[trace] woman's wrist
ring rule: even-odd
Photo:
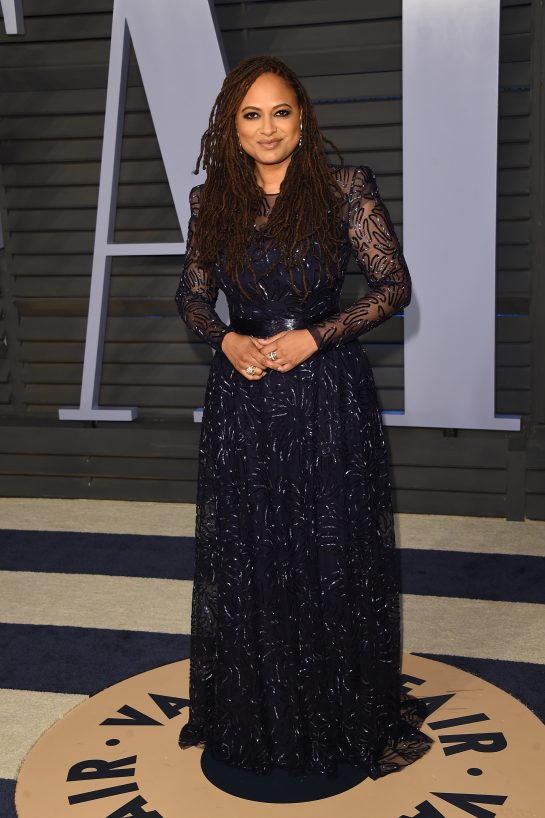
[[[222,352],[223,350],[223,343],[226,336],[235,331],[232,329],[228,328],[224,333],[220,340],[220,348]]]
[[[315,348],[313,351],[317,351],[319,348],[319,340],[320,336],[315,334],[311,329],[307,327],[306,329],[313,341]]]

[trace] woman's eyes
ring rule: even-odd
[[[287,109],[280,109],[275,112],[275,116],[280,115],[283,117],[291,115],[291,111]],[[244,114],[243,118],[249,119],[253,119],[254,115],[259,116],[258,112],[252,111]]]

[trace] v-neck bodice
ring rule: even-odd
[[[313,318],[335,308],[338,314],[313,325],[311,332],[321,352],[346,343],[378,325],[408,302],[411,291],[410,276],[389,214],[380,196],[373,172],[368,166],[335,166],[330,167],[344,195],[339,210],[343,233],[341,241],[332,248],[332,258],[327,260],[324,249],[313,237],[289,251],[267,230],[252,230],[244,260],[237,272],[237,282],[229,275],[225,252],[220,249],[216,263],[201,267],[192,245],[193,228],[199,215],[202,186],[196,185],[190,193],[191,217],[189,222],[183,271],[176,297],[181,314],[198,336],[207,340],[214,349],[220,349],[222,336],[230,330],[227,324],[220,319],[214,309],[220,287],[225,294],[231,319],[263,321],[302,315],[311,325]],[[339,307],[342,285],[352,253],[365,276],[369,291],[342,312]],[[272,206],[278,206],[278,195],[266,194],[256,204],[256,210],[262,214],[258,221],[265,222]],[[286,267],[284,252],[292,252],[292,270]]]
[[[279,193],[264,193],[265,199],[265,204],[261,212],[256,217],[254,223],[254,228],[260,233],[266,224],[270,213],[275,203]]]

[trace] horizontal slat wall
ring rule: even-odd
[[[104,405],[139,405],[140,419],[117,436],[106,427],[90,430],[77,425],[61,428],[54,420],[59,406],[78,403],[102,141],[112,0],[25,0],[25,37],[0,37],[1,177],[6,190],[3,216],[7,245],[2,276],[10,287],[10,300],[16,317],[10,342],[16,366],[5,365],[6,378],[18,382],[21,401],[14,415],[27,418],[19,436],[9,424],[0,431],[0,452],[5,452],[0,472],[0,492],[32,494],[36,490],[78,496],[133,496],[167,499],[184,484],[184,498],[194,491],[196,444],[178,463],[179,477],[150,442],[164,424],[179,421],[191,441],[193,408],[202,405],[211,351],[191,334],[176,315],[173,300],[181,260],[174,258],[114,258],[101,395]],[[346,162],[371,165],[402,241],[401,0],[244,2],[217,0],[216,11],[230,65],[254,53],[274,53],[287,61],[301,76],[313,100],[324,133],[340,148]],[[533,217],[531,210],[532,34],[532,2],[502,2],[498,188],[496,411],[523,415],[530,422],[532,333],[529,311]],[[390,429],[388,433],[396,501],[401,510],[504,515],[508,488],[510,434],[464,431],[446,438],[440,430]],[[117,241],[178,241],[181,235],[136,62],[131,54],[116,228]],[[362,339],[372,362],[384,409],[403,409],[403,319],[396,317]],[[366,289],[353,263],[342,294],[346,304]],[[49,450],[34,455],[32,430],[46,424]],[[541,516],[538,467],[532,485],[531,516]],[[55,454],[60,433],[70,440],[70,454]],[[99,442],[109,436],[120,442],[104,453]],[[5,393],[13,408],[13,389],[7,384]],[[2,351],[0,347],[0,412],[2,381]]]
[[[13,373],[10,365],[14,356],[14,351],[8,343],[8,338],[15,334],[13,324],[14,313],[12,301],[11,286],[11,278],[8,268],[8,256],[7,252],[0,250],[0,416],[12,415],[15,407],[15,402],[12,385]],[[5,192],[0,175],[0,231],[6,218]]]
[[[0,476],[0,494],[19,496],[35,496],[38,484],[41,496],[100,497],[191,501],[195,501],[196,460],[199,426],[193,423],[167,421],[135,426],[120,425],[113,428],[102,423],[97,429],[44,420],[39,428],[28,419],[25,423],[6,422],[0,431],[2,453],[2,472]],[[389,442],[394,455],[392,479],[396,509],[419,513],[501,516],[506,490],[506,461],[505,438],[497,433],[484,438],[474,431],[460,431],[457,437],[446,437],[432,429],[414,429],[409,436],[407,430],[391,428],[389,432]]]

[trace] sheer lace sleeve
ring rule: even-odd
[[[217,350],[221,349],[221,342],[224,336],[230,329],[219,317],[214,308],[217,300],[219,288],[214,273],[199,266],[196,252],[192,245],[192,239],[195,221],[198,216],[200,200],[200,186],[196,186],[191,189],[189,200],[191,210],[186,243],[186,250],[181,277],[175,299],[181,318],[196,335]]]
[[[348,234],[358,266],[363,271],[370,289],[368,294],[360,298],[344,310],[309,328],[321,352],[352,340],[380,324],[397,311],[409,304],[411,299],[411,281],[409,272],[388,211],[381,198],[373,171],[367,166],[356,166],[349,185],[348,212]]]

